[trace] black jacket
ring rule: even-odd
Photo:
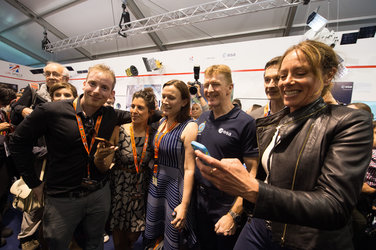
[[[268,184],[260,181],[258,198],[253,213],[255,217],[271,220],[273,240],[293,249],[352,249],[352,240],[350,216],[359,196],[365,173],[370,161],[372,145],[372,123],[369,113],[359,110],[355,110],[339,105],[328,105],[320,98],[308,106],[291,113],[287,108],[271,116],[257,120],[257,132],[260,156],[269,144],[275,132],[278,125],[280,138],[271,152],[272,158],[268,180]],[[265,172],[260,164],[258,178],[265,179]]]

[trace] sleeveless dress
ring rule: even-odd
[[[149,143],[145,157],[139,170],[139,173],[137,174],[134,162],[130,135],[121,125],[119,132],[119,148],[115,153],[115,164],[111,171],[110,177],[111,193],[110,229],[130,230],[132,232],[137,232],[145,230],[145,216],[146,210],[145,206],[147,186],[150,173],[150,169],[148,165],[153,156],[152,139],[153,141],[154,134],[150,128]],[[138,159],[139,163],[141,156],[145,140],[145,137],[135,137],[135,142]]]
[[[152,177],[150,181],[147,203],[145,238],[149,240],[157,239],[160,236],[164,236],[164,249],[178,249],[183,244],[187,244],[188,247],[192,247],[196,242],[196,237],[193,231],[192,208],[191,204],[187,212],[185,228],[180,232],[170,224],[173,219],[172,214],[173,210],[181,203],[183,194],[184,174],[184,155],[185,151],[181,136],[182,132],[186,126],[191,120],[187,120],[176,127],[164,136],[160,142],[158,160],[157,186],[153,185]],[[162,133],[159,134],[159,138],[162,134]],[[161,122],[165,120],[164,118]]]

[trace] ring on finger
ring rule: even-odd
[[[210,171],[210,175],[213,175],[214,172],[217,171],[217,168],[212,168]]]

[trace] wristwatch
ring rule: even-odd
[[[201,94],[200,96],[197,96],[198,99],[202,98]]]
[[[239,224],[241,219],[241,218],[240,214],[239,214],[235,212],[234,212],[230,209],[228,213],[233,219],[236,224]]]

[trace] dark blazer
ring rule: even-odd
[[[259,194],[253,213],[255,217],[271,221],[273,240],[293,249],[352,249],[352,240],[350,216],[359,196],[365,173],[371,159],[372,139],[372,123],[369,113],[359,110],[355,110],[339,105],[328,105],[320,98],[315,102],[292,113],[287,108],[271,116],[257,120],[257,132],[260,156],[269,144],[278,126],[280,136],[271,152],[272,158],[269,167],[268,185],[260,180]],[[258,178],[264,180],[265,172],[261,164],[258,170]]]

